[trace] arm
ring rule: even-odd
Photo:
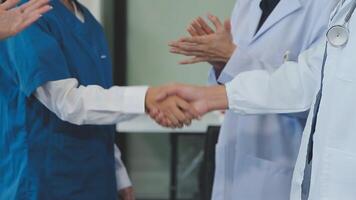
[[[317,90],[319,86],[322,63],[324,55],[325,43],[321,43],[321,44],[302,53],[299,57],[298,62],[287,62],[285,63],[273,73],[263,70],[258,70],[242,73],[230,82],[226,84],[226,90],[230,109],[240,113],[252,114],[271,113],[292,113],[305,111],[309,109],[315,96]]]
[[[117,181],[117,187],[118,191],[119,191],[125,188],[132,186],[132,184],[129,177],[125,166],[121,158],[121,152],[119,148],[118,148],[116,144],[114,144],[115,156],[116,177]]]
[[[38,88],[34,95],[39,101],[62,120],[78,125],[101,125],[116,124],[122,121],[129,120],[138,114],[144,114],[146,111],[156,113],[160,113],[161,104],[156,99],[157,94],[166,94],[171,86],[151,87],[149,88],[144,86],[140,87],[120,87],[116,86],[106,89],[96,85],[86,86],[79,86],[77,79],[64,79],[57,81],[51,81]],[[191,123],[191,120],[199,117],[199,115],[193,106],[178,98],[170,98],[167,106],[164,106],[169,110],[169,116],[164,115],[170,119],[168,125],[166,123],[160,125],[172,127],[182,127]]]
[[[127,120],[138,114],[145,114],[145,98],[147,90],[147,87],[119,87],[115,86],[109,89],[105,89],[98,86],[79,86],[77,79],[66,79],[62,80],[49,82],[38,88],[35,93],[36,98],[44,105],[61,119],[68,122],[78,125],[90,124],[99,125],[115,124],[122,121]]]
[[[229,109],[238,113],[247,114],[287,113],[292,113],[305,111],[309,109],[315,96],[320,80],[320,73],[324,56],[325,44],[321,44],[316,47],[308,50],[302,53],[297,62],[285,62],[279,69],[272,73],[264,70],[258,70],[242,73],[237,76],[229,83],[219,86],[199,87],[184,85],[177,85],[172,87],[169,93],[159,96],[159,98],[165,98],[165,95],[177,95],[194,104],[196,108],[202,115],[209,111],[225,109]]]

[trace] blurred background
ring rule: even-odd
[[[114,60],[114,78],[117,85],[157,85],[172,82],[180,82],[198,84],[202,85],[206,83],[209,68],[208,64],[199,64],[188,66],[178,66],[178,62],[182,57],[170,54],[167,45],[169,41],[177,39],[187,34],[185,30],[188,24],[197,16],[205,16],[209,12],[218,16],[222,19],[226,19],[230,16],[235,0],[149,0],[79,0],[88,7],[102,24],[105,29],[112,52],[112,56]],[[173,200],[177,199],[188,200],[207,200],[211,191],[214,157],[214,149],[220,121],[219,115],[212,115],[195,124],[190,128],[178,131],[161,129],[142,115],[135,121],[118,126],[118,142],[123,153],[123,158],[133,183],[138,200]]]

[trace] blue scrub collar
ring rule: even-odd
[[[82,12],[85,19],[85,21],[84,23],[79,20],[75,15],[75,14],[68,9],[60,0],[52,0],[52,4],[54,8],[54,10],[57,15],[60,14],[59,18],[64,18],[64,22],[65,21],[67,26],[71,27],[72,30],[73,28],[77,31],[78,31],[82,32],[86,27],[87,22],[91,20],[91,16],[88,10],[81,4],[76,0],[72,0],[76,3],[78,9]]]

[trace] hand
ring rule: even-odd
[[[158,103],[159,114],[157,119],[157,115],[152,112],[151,111],[150,116],[154,119],[161,125],[165,127],[174,128],[183,128],[184,125],[188,126],[191,124],[192,120],[197,118],[192,115],[190,111],[194,111],[198,116],[197,112],[194,107],[184,100],[177,96],[171,96]]]
[[[176,128],[181,128],[185,125],[190,125],[191,121],[200,117],[198,113],[192,105],[185,101],[180,98],[168,95],[168,93],[171,89],[172,85],[168,85],[166,86],[156,87],[152,87],[148,89],[146,97],[146,110],[150,115],[156,122],[165,127]],[[166,96],[163,98],[159,98],[159,96]],[[155,120],[159,117],[159,120]]]
[[[119,199],[122,200],[135,200],[134,192],[133,187],[129,187],[125,188],[119,191]]]
[[[235,50],[236,46],[233,42],[231,31],[231,26],[229,20],[225,21],[224,26],[216,16],[209,15],[209,19],[214,25],[216,29],[216,32],[212,34],[199,36],[187,37],[181,39],[175,42],[170,43],[171,48],[170,52],[183,55],[190,56],[195,56],[192,58],[181,62],[181,64],[192,64],[202,62],[227,62]],[[202,30],[207,28],[202,28],[208,25],[202,25],[202,22],[199,23],[201,28],[199,32],[198,25],[195,25],[195,29],[192,25],[188,30],[191,34],[196,35],[203,34]],[[195,24],[197,23],[202,20],[196,20]]]
[[[165,95],[176,95],[182,98],[191,103],[198,112],[200,116],[202,116],[209,112],[217,110],[224,110],[228,109],[228,100],[226,88],[224,85],[210,86],[196,86],[180,84],[174,84],[166,90],[166,92],[158,96],[158,100],[162,99],[166,97]]]
[[[191,22],[190,26],[187,29],[187,30],[192,37],[198,36],[202,36],[207,35],[214,34],[215,32],[205,21],[202,17],[199,17],[197,18]]]
[[[192,37],[208,35],[214,34],[215,32],[205,21],[202,17],[199,17],[194,20],[193,21],[187,29],[187,31]],[[222,71],[226,64],[226,62],[221,62],[209,61],[208,63],[214,67],[216,72],[218,72],[219,75],[221,71]]]
[[[4,39],[8,37],[12,36],[18,33],[26,28],[37,20],[45,13],[49,11],[52,7],[48,5],[49,0],[32,0],[18,7],[15,6],[19,3],[19,0],[8,0],[0,5],[0,39]]]
[[[166,99],[171,96],[174,95],[178,96],[182,98],[191,104],[199,114],[201,116],[211,111],[216,110],[223,110],[228,108],[228,103],[226,90],[225,86],[211,86],[207,87],[195,86],[179,84],[172,84],[163,92],[158,95],[156,100],[159,101]],[[150,113],[151,117],[155,119],[159,123],[164,123],[164,117],[158,113]]]

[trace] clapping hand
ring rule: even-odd
[[[213,15],[208,15],[209,20],[214,24],[215,30],[209,27],[206,21],[200,17],[193,21],[187,30],[192,37],[184,37],[180,39],[169,44],[171,53],[179,54],[193,57],[179,63],[181,64],[193,64],[201,62],[208,62],[220,70],[224,67],[227,61],[229,60],[236,48],[236,46],[233,42],[233,37],[232,39],[230,20],[226,20],[224,24],[219,20],[219,18]]]
[[[49,11],[52,7],[48,5],[49,0],[32,0],[18,7],[15,6],[19,3],[19,0],[8,0],[0,5],[0,39],[4,39],[8,37],[12,36],[18,33],[26,28],[37,20],[45,13]]]

